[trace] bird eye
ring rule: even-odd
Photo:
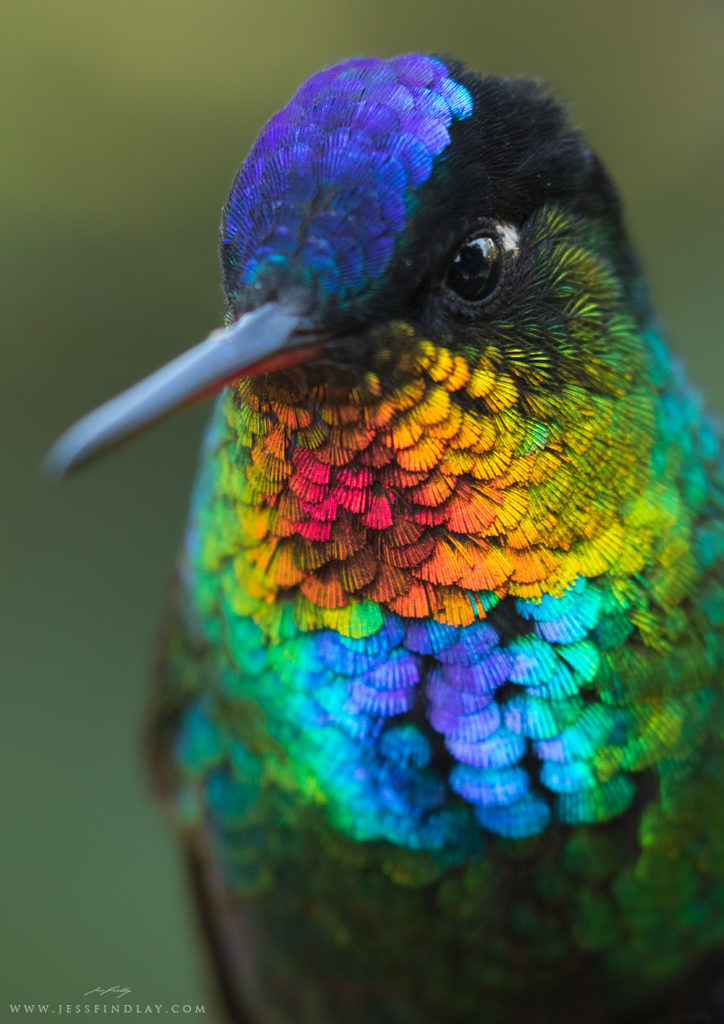
[[[499,241],[495,236],[482,234],[467,241],[457,252],[449,266],[445,278],[445,286],[467,303],[478,303],[490,297],[496,289],[501,276],[503,260]]]

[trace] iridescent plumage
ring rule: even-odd
[[[716,973],[724,946],[724,771],[722,675],[724,619],[724,479],[720,437],[660,339],[608,177],[554,102],[531,84],[479,77],[455,62],[413,54],[399,59],[350,61],[314,76],[268,124],[233,183],[222,223],[221,254],[230,321],[271,301],[299,310],[321,347],[292,366],[234,382],[221,394],[208,431],[182,559],[174,618],[162,664],[154,733],[156,776],[187,841],[229,1005],[259,1021],[644,1021],[683,998],[694,1008],[697,971]],[[477,311],[445,300],[444,267],[478,226],[499,239],[502,276],[493,298]]]

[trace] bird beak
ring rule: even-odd
[[[242,377],[254,376],[311,359],[321,352],[323,342],[322,335],[303,330],[301,317],[276,303],[269,303],[246,314],[226,328],[216,330],[203,341],[81,419],[62,435],[48,452],[43,467],[53,476],[65,475],[179,408],[220,391],[224,385]]]

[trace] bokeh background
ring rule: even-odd
[[[713,407],[724,409],[722,264],[724,131],[724,7],[720,0],[607,0],[599,3],[436,0],[311,0],[285,4],[244,0],[5,0],[0,18],[0,82],[5,112],[0,167],[2,366],[2,674],[3,892],[0,1020],[12,1001],[74,1003],[95,986],[127,985],[133,1002],[205,1002],[207,1020],[215,1019],[191,928],[176,850],[145,790],[138,740],[150,651],[182,525],[204,409],[190,411],[62,485],[41,479],[37,464],[52,438],[79,415],[203,336],[222,316],[215,248],[219,208],[232,175],[264,121],[313,70],[346,56],[424,49],[450,51],[489,71],[540,75],[565,99],[618,180],[664,326]]]

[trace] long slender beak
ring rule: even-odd
[[[322,349],[321,336],[295,333],[302,323],[301,316],[275,303],[269,303],[241,317],[228,327],[215,331],[203,341],[81,419],[62,435],[49,451],[43,464],[45,470],[55,476],[65,475],[105,451],[163,418],[178,408],[219,391],[228,382],[246,376],[253,376],[310,359]]]

